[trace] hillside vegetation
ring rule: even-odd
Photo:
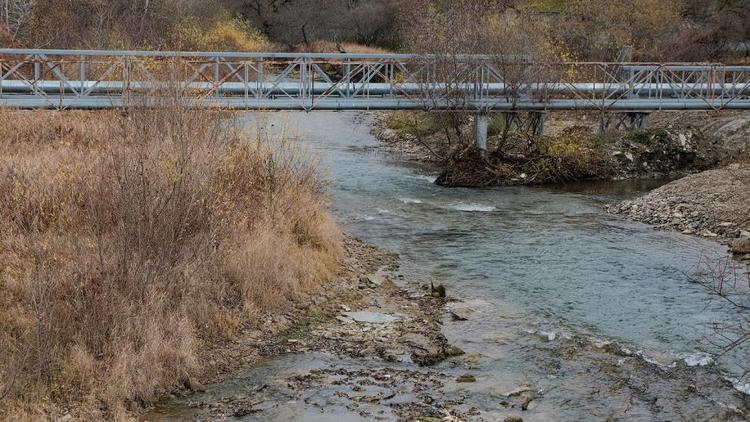
[[[750,3],[744,0],[625,0],[621,1],[595,0],[416,0],[408,2],[396,0],[39,0],[0,0],[0,40],[2,44],[24,47],[75,48],[122,48],[255,51],[260,50],[314,50],[316,46],[337,45],[347,52],[354,45],[401,51],[422,51],[453,46],[465,52],[496,52],[498,46],[490,40],[499,40],[505,52],[555,53],[552,58],[591,61],[611,61],[619,59],[623,46],[632,46],[630,59],[644,61],[746,61],[750,55]]]

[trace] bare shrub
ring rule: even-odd
[[[308,53],[338,53],[361,54],[386,54],[390,53],[386,49],[376,46],[353,43],[349,42],[339,42],[318,40],[305,44],[298,44],[291,49],[295,52]]]
[[[469,1],[420,0],[415,7],[402,7],[401,12],[401,24],[404,41],[411,51],[429,54],[423,66],[431,71],[418,73],[422,80],[413,81],[423,86],[420,93],[426,110],[443,107],[452,111],[440,115],[446,123],[443,128],[443,138],[448,145],[447,151],[460,154],[471,145],[471,131],[466,129],[468,114],[480,111],[472,102],[476,93],[471,88],[478,75],[478,69],[488,66],[496,70],[505,86],[505,96],[514,104],[520,99],[520,86],[536,81],[544,74],[555,68],[551,64],[559,60],[565,53],[546,38],[546,23],[534,18],[533,14],[522,12],[514,6],[514,2],[495,0]],[[504,125],[499,132],[503,139],[507,138],[511,125]],[[436,82],[442,85],[440,90],[433,89]],[[483,55],[470,58],[466,55]]]
[[[0,5],[0,39],[8,38],[13,45],[40,48],[142,49],[228,50],[253,51],[269,48],[266,37],[241,18],[234,16],[223,0],[84,0],[70,1],[48,0],[1,0]]]
[[[0,112],[0,126],[5,136],[0,142],[4,154],[0,159],[0,261],[0,393],[0,416],[16,405],[31,412],[47,396],[54,403],[73,399],[88,405],[89,417],[117,417],[127,408],[146,403],[200,373],[195,351],[219,337],[230,335],[238,323],[280,305],[314,287],[336,272],[342,251],[341,234],[325,211],[325,186],[313,163],[290,141],[260,136],[249,139],[234,126],[211,113],[191,110],[178,101],[165,108],[131,108],[124,112]]]
[[[227,3],[262,30],[264,34],[275,41],[291,46],[303,44],[308,47],[317,41],[324,40],[365,45],[395,46],[397,37],[394,25],[395,20],[393,15],[400,2],[393,0],[227,0]]]
[[[566,45],[572,56],[578,60],[601,61],[617,61],[620,50],[625,46],[633,46],[633,58],[638,61],[653,61],[668,60],[674,48],[672,41],[679,31],[682,21],[679,2],[652,0],[627,0],[614,2],[603,0],[568,0],[565,4],[556,23],[550,30],[550,35],[556,42]]]
[[[696,271],[690,276],[690,280],[703,286],[711,296],[712,300],[719,300],[736,312],[737,318],[727,320],[710,322],[714,336],[708,339],[716,346],[716,354],[721,355],[729,353],[736,349],[745,350],[750,339],[750,267],[737,262],[730,257],[724,257],[717,259],[705,258],[700,262]],[[750,362],[739,362],[746,370],[745,377],[750,373]]]

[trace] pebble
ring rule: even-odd
[[[476,377],[470,374],[465,374],[460,376],[456,379],[456,382],[461,383],[471,383],[476,382]]]

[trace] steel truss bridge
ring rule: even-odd
[[[750,66],[726,66],[717,64],[587,63],[539,63],[488,56],[444,57],[395,54],[331,54],[114,51],[43,50],[0,49],[0,106],[20,108],[70,108],[85,109],[122,107],[141,94],[158,91],[169,84],[191,98],[193,106],[211,108],[279,110],[416,110],[519,111],[591,110],[597,111],[644,112],[659,110],[699,110],[750,109]]]
[[[609,124],[640,127],[646,113],[661,110],[750,110],[750,66],[727,66],[720,64],[596,63],[559,63],[535,62],[523,57],[469,55],[444,57],[428,55],[392,54],[331,54],[58,50],[0,49],[0,108],[102,109],[154,104],[152,99],[176,93],[193,107],[250,110],[456,110],[476,113],[475,126],[480,146],[486,136],[487,112],[504,112],[508,116],[528,112],[533,130],[540,130],[544,113],[550,111],[582,110],[601,112],[602,128]]]

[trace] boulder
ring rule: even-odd
[[[733,254],[738,255],[750,254],[750,237],[742,237],[734,240],[731,244],[731,250]]]

